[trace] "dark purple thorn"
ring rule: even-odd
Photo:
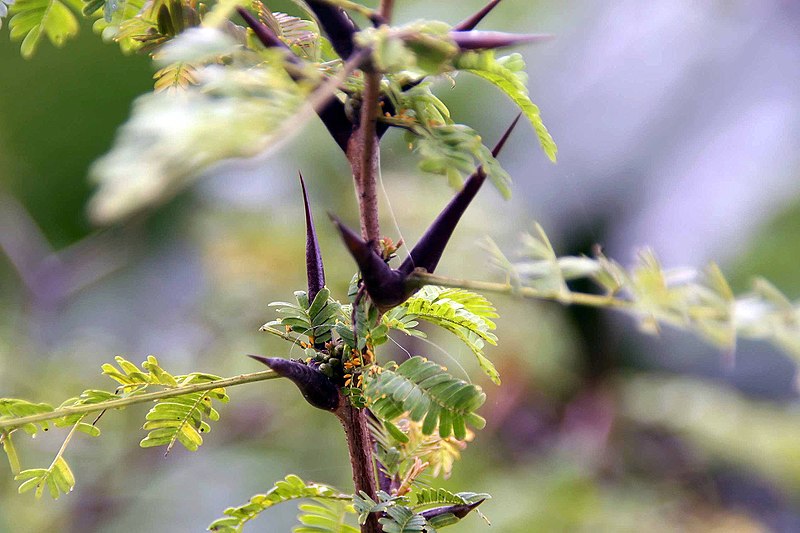
[[[463,187],[451,200],[425,232],[398,270],[405,275],[411,274],[415,268],[423,268],[429,273],[433,273],[454,230],[467,208],[476,195],[486,178],[483,168],[479,167],[465,182]],[[498,155],[522,115],[519,114],[504,133],[492,151],[494,158]]]
[[[273,358],[254,355],[248,356],[264,364],[281,376],[287,378],[296,385],[306,400],[313,406],[323,410],[334,411],[340,403],[340,395],[338,387],[327,377],[319,371],[300,362],[279,358]]]
[[[469,513],[485,501],[485,499],[482,499],[469,504],[461,504],[439,507],[427,510],[419,514],[427,520],[429,520],[445,514],[452,514],[460,520],[464,518]]]
[[[454,31],[468,31],[474,29],[502,0],[491,0],[489,3],[476,13],[470,17],[457,24],[453,28]]]
[[[316,112],[331,135],[342,150],[346,151],[349,139],[353,131],[353,127],[345,112],[343,103],[334,97]],[[276,36],[267,26],[262,23],[248,11],[242,7],[237,7],[237,12],[252,30],[261,43],[268,48],[279,48],[285,50],[287,59],[294,65],[301,66],[303,61],[291,52],[287,45]],[[289,74],[294,81],[299,81],[302,77],[295,71],[290,70]]]
[[[462,51],[467,50],[493,49],[507,47],[536,42],[541,42],[551,40],[554,36],[545,34],[517,34],[501,32],[471,30],[473,31],[451,31],[449,35],[459,47]]]
[[[323,30],[327,35],[334,49],[343,60],[347,60],[353,52],[354,48],[353,36],[358,30],[357,26],[343,9],[333,5],[323,0],[306,0],[306,2],[317,18]]]
[[[522,113],[518,113],[518,114],[506,130],[498,141],[495,146],[492,150],[492,156],[496,158],[499,154],[522,116]]]
[[[318,292],[325,286],[325,278],[324,267],[310,207],[307,192],[302,174],[299,173],[299,177],[303,195],[306,225],[306,263],[308,290],[308,299],[312,303]]]
[[[405,281],[405,275],[396,270],[391,269],[369,243],[365,241],[355,232],[343,224],[338,218],[331,214],[330,216],[339,231],[346,246],[358,265],[366,290],[372,301],[381,309],[387,309],[398,305],[407,299],[409,294]]]

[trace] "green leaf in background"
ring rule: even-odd
[[[95,162],[90,173],[99,187],[89,207],[92,216],[97,222],[108,223],[119,220],[137,211],[162,203],[171,198],[193,181],[212,164],[235,157],[253,156],[268,148],[274,149],[279,144],[275,136],[279,128],[301,108],[311,87],[299,85],[292,81],[285,72],[282,55],[276,55],[276,61],[251,68],[212,66],[198,71],[199,87],[190,87],[177,97],[164,92],[141,96],[134,104],[132,116],[120,130],[111,151]]]
[[[484,145],[480,136],[474,129],[462,124],[440,124],[438,125],[412,126],[410,141],[420,156],[420,170],[436,174],[446,175],[451,186],[456,189],[460,189],[466,176],[472,174],[477,166],[481,166],[493,184],[506,200],[511,194],[510,190],[511,178],[492,154],[490,149]]]
[[[552,162],[556,162],[557,154],[557,147],[541,118],[539,109],[530,99],[527,87],[527,75],[524,71],[525,65],[521,55],[517,53],[502,57],[496,58],[493,51],[463,53],[454,61],[455,69],[469,72],[485,79],[503,91],[517,104],[534,127],[542,149]]]
[[[13,16],[9,21],[10,34],[13,41],[22,39],[21,53],[26,59],[33,56],[42,38],[46,36],[55,47],[62,47],[67,40],[76,36],[79,30],[78,20],[72,10],[80,12],[82,8],[81,2],[77,0],[66,0],[62,2],[58,0],[18,0],[12,7]]]

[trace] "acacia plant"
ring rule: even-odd
[[[605,257],[558,257],[540,226],[523,238],[521,259],[512,261],[489,240],[485,245],[488,257],[504,273],[504,282],[486,282],[442,277],[433,273],[459,220],[487,179],[507,198],[512,180],[495,159],[521,115],[531,124],[545,155],[555,162],[556,148],[527,92],[524,62],[519,54],[498,56],[496,50],[544,39],[541,35],[520,35],[474,29],[499,0],[457,25],[427,20],[391,26],[393,1],[383,0],[374,9],[349,0],[298,0],[307,19],[272,11],[261,1],[220,0],[212,4],[181,0],[0,0],[0,20],[10,11],[10,37],[22,40],[21,53],[29,58],[45,36],[59,46],[79,30],[73,9],[94,20],[96,29],[124,50],[150,54],[159,66],[154,93],[139,97],[111,152],[96,163],[91,173],[100,186],[90,208],[95,221],[109,223],[169,198],[210,165],[226,158],[254,155],[275,148],[315,112],[351,164],[361,231],[350,230],[334,213],[330,215],[359,270],[339,300],[328,290],[308,195],[300,177],[305,211],[307,288],[294,293],[294,301],[271,303],[277,316],[260,329],[304,350],[301,358],[251,356],[269,369],[229,378],[199,372],[173,376],[152,355],[139,366],[120,356],[101,370],[118,385],[113,390],[87,390],[57,406],[17,399],[0,399],[0,438],[21,492],[58,496],[71,491],[77,482],[64,454],[76,431],[98,437],[103,413],[149,402],[141,445],[198,449],[227,398],[226,388],[280,377],[292,380],[310,406],[331,412],[341,421],[349,450],[354,486],[346,491],[290,475],[243,505],[226,509],[209,530],[236,531],[271,506],[293,499],[305,499],[296,531],[332,531],[393,532],[431,531],[459,522],[490,495],[433,488],[430,479],[449,473],[464,446],[486,422],[477,412],[487,397],[480,387],[452,376],[443,366],[418,356],[394,361],[390,350],[379,350],[391,331],[421,337],[420,321],[443,328],[469,347],[488,378],[499,386],[500,376],[484,350],[495,342],[496,309],[479,291],[623,310],[637,317],[646,331],[657,331],[660,323],[695,331],[715,344],[732,350],[737,335],[769,339],[794,354],[800,354],[799,308],[762,280],[751,294],[736,298],[715,265],[691,276],[662,269],[653,253],[645,250],[631,270]],[[378,213],[379,144],[388,129],[402,129],[424,172],[446,176],[456,193],[397,268],[389,266],[400,246],[381,234]],[[445,104],[432,93],[431,77],[454,77],[459,71],[474,74],[495,85],[518,105],[521,112],[491,150],[473,128],[454,122]],[[19,432],[33,436],[51,426],[69,429],[64,443],[49,467],[22,469],[16,443]],[[596,292],[573,292],[568,282],[580,278],[594,280]]]

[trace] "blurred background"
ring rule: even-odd
[[[113,228],[93,228],[84,212],[93,189],[86,179],[88,165],[108,149],[134,98],[151,89],[153,68],[145,57],[123,57],[114,45],[103,44],[88,26],[62,51],[45,44],[35,59],[25,62],[3,32],[0,55],[0,396],[57,403],[87,388],[113,388],[99,367],[119,353],[138,363],[151,353],[173,374],[201,370],[225,376],[261,369],[244,353],[290,356],[288,348],[256,330],[273,316],[266,305],[304,287],[302,206],[296,174],[304,172],[315,212],[331,289],[343,300],[354,267],[323,215],[331,210],[353,224],[355,203],[346,160],[317,121],[273,157],[219,165],[187,192],[155,211]],[[747,291],[751,276],[762,274],[793,298],[800,298],[800,32],[800,3],[756,0],[642,2],[635,0],[572,0],[557,2],[507,0],[482,25],[488,29],[556,34],[556,40],[526,49],[532,97],[559,146],[559,164],[548,164],[529,126],[518,129],[500,160],[515,179],[514,198],[505,203],[491,187],[484,190],[460,227],[438,272],[455,277],[492,278],[476,241],[488,234],[512,253],[520,232],[541,221],[560,255],[586,253],[596,244],[625,265],[630,263],[638,246],[653,246],[667,268],[717,260],[737,291]],[[684,333],[664,330],[659,338],[641,335],[632,320],[611,313],[492,297],[499,310],[499,346],[488,351],[502,373],[503,387],[481,382],[489,397],[481,413],[489,420],[442,486],[494,495],[482,508],[496,531],[800,531],[800,424],[794,362],[762,343],[740,342],[733,366],[720,353]],[[352,478],[338,421],[307,406],[289,383],[268,382],[237,387],[198,453],[138,448],[146,406],[106,415],[101,439],[76,438],[66,455],[78,478],[75,492],[55,502],[19,495],[7,466],[0,464],[0,532],[201,531],[229,505],[239,505],[288,473],[348,488]],[[383,145],[383,232],[413,243],[451,194],[444,180],[420,174],[399,133],[389,133]],[[477,128],[490,146],[516,113],[512,104],[482,81],[461,75],[455,88],[441,81],[436,90],[458,120]],[[484,1],[432,2],[397,0],[397,22],[423,17],[457,22],[482,6]],[[468,349],[433,333],[435,345],[413,345],[414,351],[479,377]],[[48,465],[65,435],[52,432],[34,441],[18,440],[24,468]],[[287,503],[269,511],[249,527],[254,531],[289,531],[298,509]],[[479,516],[469,516],[459,531],[486,531]],[[390,342],[378,356],[399,359],[405,354]],[[286,1],[269,4],[270,9],[294,11]]]

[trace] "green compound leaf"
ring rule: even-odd
[[[288,475],[285,479],[275,483],[274,487],[266,493],[253,496],[248,503],[241,506],[228,508],[223,512],[226,516],[215,521],[207,527],[211,531],[229,533],[241,532],[245,523],[257,517],[260,513],[273,506],[287,501],[304,498],[310,498],[331,500],[351,500],[350,496],[339,493],[336,489],[327,485],[311,482],[307,483],[295,475]]]
[[[155,92],[164,92],[174,94],[186,90],[189,86],[197,84],[196,70],[194,66],[188,63],[180,61],[169,65],[162,68],[155,73],[153,77],[156,80],[154,86]]]
[[[460,124],[423,125],[410,126],[411,135],[409,141],[421,158],[420,167],[423,171],[447,176],[451,186],[458,189],[462,186],[465,176],[472,174],[477,166],[481,166],[488,177],[504,198],[509,198],[511,194],[510,190],[511,178],[491,153],[490,149],[484,145],[480,136],[473,128]]]
[[[437,75],[446,71],[452,70],[451,61],[460,50],[449,34],[450,26],[445,23],[436,21],[416,21],[399,28],[390,28],[386,26],[365,29],[355,35],[355,41],[360,47],[372,49],[372,61],[381,72],[406,76],[423,77],[429,75]]]
[[[11,418],[19,418],[53,411],[54,409],[51,405],[44,403],[33,403],[25,400],[9,398],[0,398],[0,419]],[[47,430],[49,426],[47,422],[43,422],[36,424],[31,423],[20,426],[24,431],[30,435],[34,435],[40,430]]]
[[[379,520],[384,533],[419,533],[425,531],[434,531],[423,516],[417,514],[409,507],[407,498],[400,496],[391,496],[383,491],[377,491],[378,502],[372,499],[363,491],[358,495],[354,496],[353,500],[355,509],[359,514],[359,521],[362,525],[372,512],[383,516]]]
[[[498,338],[490,331],[496,328],[491,318],[497,318],[495,310],[489,301],[480,295],[462,289],[449,289],[433,286],[426,286],[401,305],[408,315],[430,322],[451,332],[469,347],[475,355],[481,368],[495,384],[500,384],[500,377],[494,365],[483,353],[485,342],[495,346]]]
[[[15,476],[15,480],[22,482],[18,489],[20,494],[33,490],[37,499],[41,497],[46,487],[52,499],[57,499],[62,494],[70,493],[75,485],[75,478],[63,455],[68,445],[80,423],[80,418],[67,436],[51,465],[45,469],[41,468],[27,469],[20,472]]]
[[[379,418],[391,421],[408,412],[411,419],[417,422],[424,419],[422,431],[428,436],[438,429],[439,435],[444,438],[452,434],[460,440],[466,437],[466,423],[481,429],[485,424],[485,420],[474,412],[484,403],[486,396],[479,387],[456,378],[449,374],[441,366],[416,355],[395,368],[389,364],[381,373],[366,377],[364,387],[364,395],[371,409]]]
[[[556,162],[557,154],[557,147],[552,137],[542,121],[539,109],[530,99],[527,87],[527,76],[524,71],[525,65],[521,55],[517,53],[497,58],[492,51],[463,53],[453,62],[456,69],[472,73],[487,80],[504,92],[517,104],[534,127],[542,149],[552,162]]]
[[[317,294],[313,302],[309,303],[307,295],[303,290],[295,292],[297,304],[286,302],[273,302],[268,305],[272,307],[277,307],[277,313],[283,316],[278,320],[262,325],[262,330],[278,326],[288,327],[295,332],[309,337],[309,341],[313,344],[323,344],[332,339],[332,331],[336,325],[336,320],[341,310],[341,305],[336,301],[330,298],[330,290],[324,287]]]
[[[24,482],[19,486],[18,492],[21,494],[34,490],[35,498],[40,499],[47,487],[49,495],[54,499],[58,499],[59,495],[69,493],[73,488],[75,484],[75,478],[68,464],[62,457],[58,457],[48,469],[37,468],[24,470],[15,476],[15,480]]]
[[[258,9],[259,18],[298,56],[308,61],[317,62],[335,58],[329,42],[321,36],[318,26],[313,20],[306,20],[279,12],[271,12],[261,2],[255,1],[254,6]]]
[[[191,393],[157,401],[146,417],[146,421],[142,428],[150,432],[140,443],[141,447],[167,446],[165,455],[169,453],[176,442],[180,443],[188,450],[195,451],[202,445],[203,441],[201,434],[209,432],[211,428],[206,420],[215,421],[219,420],[219,414],[212,404],[213,399],[227,404],[229,399],[223,388]],[[220,379],[216,376],[201,374],[190,374],[181,380],[180,386],[207,382]]]
[[[378,520],[383,527],[384,533],[417,533],[425,531],[427,523],[424,517],[414,513],[411,509],[401,505],[394,505],[386,509],[386,516]]]
[[[298,505],[301,513],[298,518],[301,524],[293,528],[293,533],[359,533],[359,529],[350,524],[348,519],[352,519],[356,516],[352,503],[341,501],[328,501],[315,499],[313,503],[306,503]]]
[[[77,0],[66,0],[62,2],[58,0],[18,0],[13,6],[12,11],[14,15],[9,22],[11,40],[22,40],[21,49],[21,55],[27,59],[32,57],[43,37],[47,37],[54,46],[61,47],[65,44],[67,40],[76,36],[79,30],[78,20],[72,10],[80,12],[82,8],[81,2]]]
[[[414,509],[430,506],[450,505],[469,504],[474,502],[491,498],[490,494],[484,493],[462,492],[454,493],[442,488],[437,489],[433,488],[423,488],[413,492],[414,500]]]
[[[307,106],[306,98],[316,86],[308,81],[294,82],[286,72],[286,55],[274,50],[270,60],[251,65],[257,59],[242,49],[237,49],[234,64],[226,66],[212,65],[198,71],[199,86],[189,86],[178,98],[165,92],[143,95],[135,101],[130,119],[120,128],[111,150],[94,163],[90,172],[93,179],[99,186],[89,206],[92,218],[100,223],[111,223],[144,209],[153,207],[167,201],[199,177],[203,170],[225,159],[251,156],[275,149],[299,129],[299,125],[312,115]],[[187,32],[175,38],[171,43],[184,43]],[[287,121],[293,117],[299,120],[290,127]]]
[[[133,363],[121,356],[114,357],[118,368],[108,362],[101,366],[103,373],[121,384],[117,391],[130,395],[142,392],[150,385],[159,385],[167,387],[175,387],[179,386],[177,378],[166,371],[161,367],[156,357],[150,355],[142,365],[141,369]]]

